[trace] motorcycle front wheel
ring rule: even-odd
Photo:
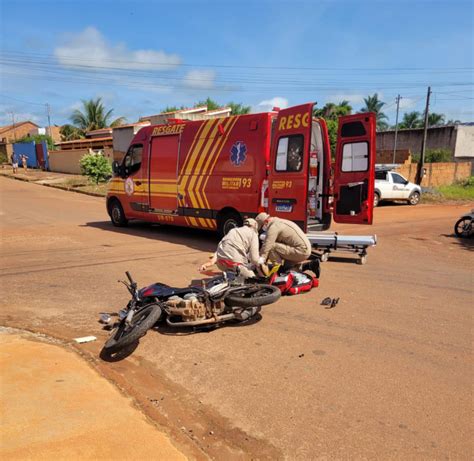
[[[145,335],[148,330],[158,321],[162,313],[161,307],[156,304],[149,304],[136,311],[128,325],[123,319],[120,323],[112,332],[104,347],[108,352],[116,352],[133,343]]]
[[[454,227],[455,233],[458,237],[471,237],[473,232],[472,231],[472,219],[467,217],[466,217],[459,219],[456,223]]]
[[[267,305],[275,302],[280,298],[281,293],[278,287],[266,284],[256,284],[252,285],[245,285],[240,288],[235,289],[224,298],[224,303],[230,307],[254,307]]]

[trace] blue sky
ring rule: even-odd
[[[320,106],[347,98],[356,111],[363,106],[363,98],[376,92],[386,104],[386,111],[391,123],[395,123],[395,96],[401,94],[401,111],[423,110],[427,86],[431,84],[433,92],[431,111],[445,113],[448,119],[474,121],[473,63],[474,62],[473,1],[436,1],[428,0],[394,1],[335,0],[329,1],[166,1],[44,1],[0,0],[1,10],[0,39],[0,125],[9,124],[13,112],[16,121],[30,119],[43,126],[47,123],[45,103],[51,106],[52,124],[65,124],[72,111],[81,106],[81,100],[100,96],[116,116],[126,116],[130,123],[142,116],[157,113],[167,105],[190,105],[209,96],[223,104],[229,101],[241,102],[257,111],[314,101]]]

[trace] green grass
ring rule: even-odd
[[[455,184],[447,186],[440,186],[438,189],[441,194],[448,200],[474,200],[474,185],[466,185]]]
[[[474,201],[474,178],[472,175],[469,179],[461,183],[436,187],[433,193],[424,193],[422,196],[422,201],[426,203],[442,202],[447,201]]]

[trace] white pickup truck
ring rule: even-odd
[[[421,196],[421,187],[406,180],[403,176],[396,172],[384,170],[376,170],[375,173],[374,200],[374,208],[378,205],[381,200],[402,200],[406,201],[411,205],[416,205],[419,203]]]

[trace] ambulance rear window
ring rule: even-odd
[[[285,172],[294,172],[301,171],[303,163],[304,135],[292,135],[279,138],[276,158],[275,169],[276,171]]]

